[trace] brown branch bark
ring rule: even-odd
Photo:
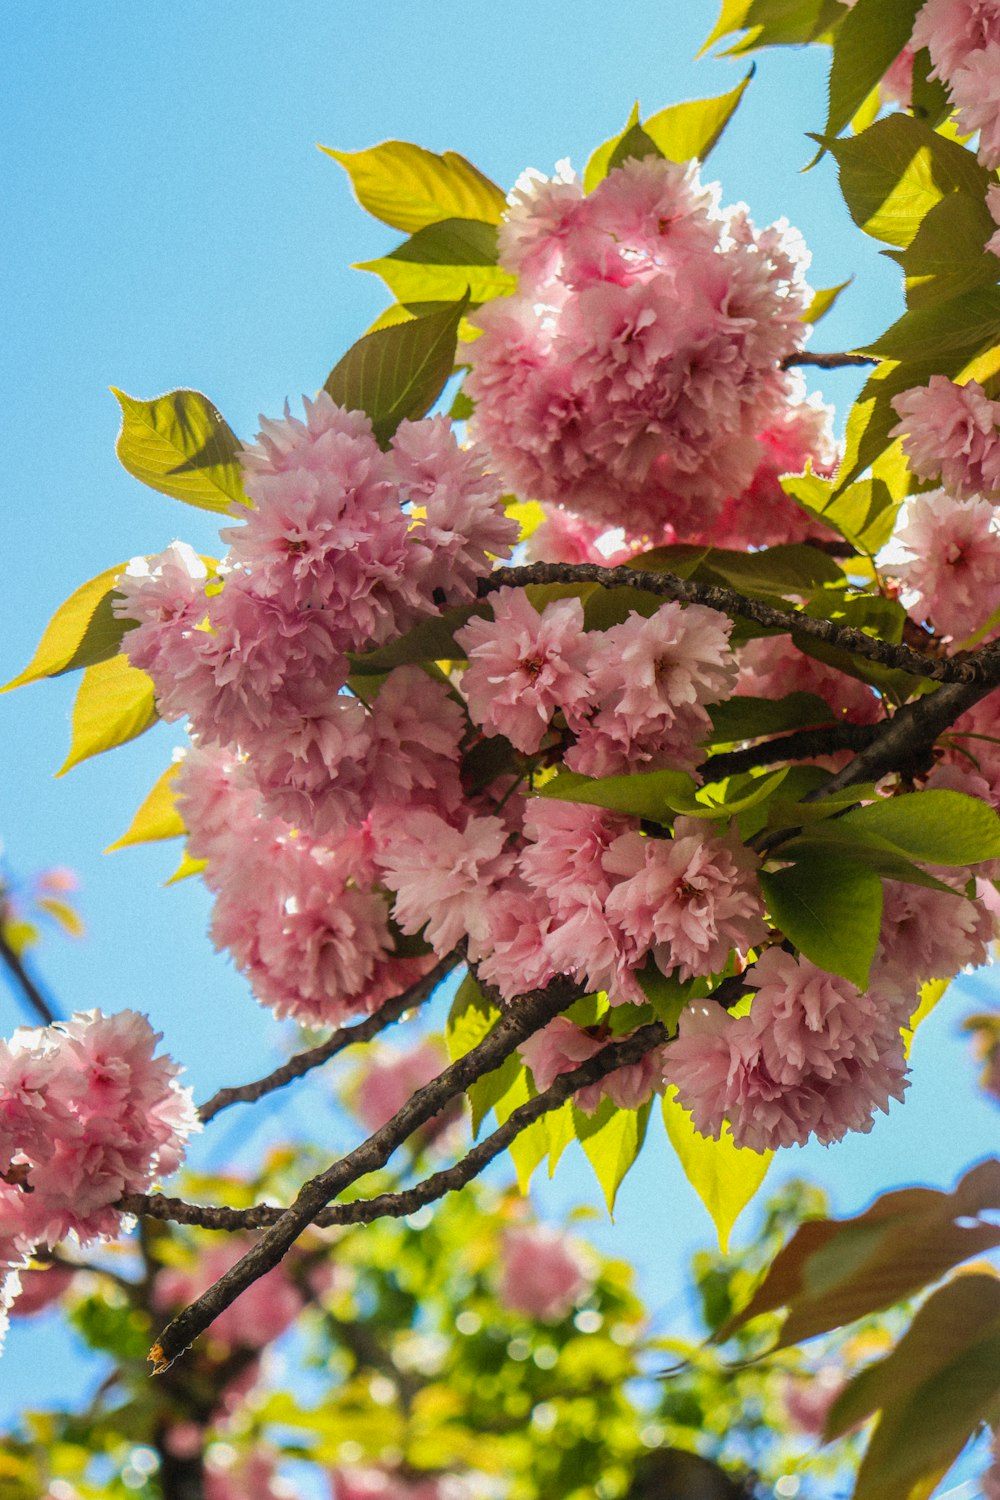
[[[0,959],[6,967],[15,985],[19,990],[30,1008],[44,1025],[52,1024],[58,1018],[54,1010],[31,975],[20,956],[9,943],[0,923]]]
[[[495,1028],[479,1045],[414,1094],[394,1118],[353,1151],[304,1184],[293,1203],[235,1266],[167,1326],[150,1355],[156,1373],[165,1369],[250,1284],[277,1263],[302,1231],[333,1198],[364,1175],[383,1167],[398,1145],[479,1077],[500,1065],[519,1043],[585,993],[578,984],[561,977],[542,990],[520,997],[502,1016]],[[120,1205],[124,1211],[133,1212],[132,1200],[122,1198]]]
[[[716,779],[786,760],[809,759],[844,749],[863,750],[875,740],[887,721],[876,724],[859,724],[843,722],[823,727],[801,730],[738,750],[711,755],[697,767],[697,772],[707,779]]]
[[[857,366],[876,366],[879,362],[876,357],[855,353],[837,352],[819,353],[804,352],[787,356],[782,362],[782,368],[786,369],[798,366],[811,366],[823,369],[832,369]]]
[[[912,648],[876,639],[857,629],[789,610],[781,610],[723,587],[682,579],[671,573],[639,569],[626,566],[610,568],[588,563],[536,563],[524,566],[498,568],[479,581],[478,592],[481,599],[503,587],[524,587],[531,584],[593,582],[607,588],[631,587],[682,602],[703,604],[731,617],[746,618],[766,628],[838,647],[866,660],[933,681],[964,683],[1000,681],[1000,647],[988,647],[978,652],[942,658],[931,657]]]
[[[222,1088],[201,1105],[198,1112],[202,1122],[207,1123],[225,1108],[240,1102],[254,1102],[324,1064],[350,1046],[368,1041],[397,1020],[407,1011],[424,1003],[439,983],[463,958],[463,949],[457,948],[440,960],[426,975],[406,990],[384,1002],[382,1006],[363,1021],[339,1029],[322,1043],[295,1055],[263,1078],[241,1085]]]
[[[560,1075],[548,1089],[514,1110],[503,1125],[479,1142],[459,1161],[410,1188],[326,1208],[317,1213],[313,1221],[319,1227],[363,1224],[381,1217],[402,1217],[468,1183],[511,1144],[518,1134],[544,1114],[558,1107],[577,1091],[625,1065],[636,1062],[649,1051],[668,1042],[671,1035],[662,1023],[653,1021],[620,1041],[611,1043],[574,1070]],[[264,1204],[241,1210],[218,1205],[202,1206],[161,1195],[133,1196],[128,1211],[165,1220],[193,1224],[212,1229],[237,1230],[277,1225],[286,1210]],[[713,998],[732,1006],[746,990],[742,977],[725,983]]]

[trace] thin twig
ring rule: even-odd
[[[1000,651],[996,647],[949,658],[934,658],[907,646],[894,644],[872,637],[857,629],[790,610],[781,610],[723,587],[682,579],[671,573],[626,567],[608,568],[588,563],[536,563],[518,567],[500,567],[478,582],[478,595],[483,598],[503,587],[523,587],[534,584],[593,582],[607,588],[630,587],[683,602],[698,602],[732,617],[743,617],[769,629],[834,646],[878,664],[933,681],[967,683],[1000,680]]]
[[[838,352],[824,353],[804,352],[786,356],[782,363],[782,368],[786,369],[798,366],[811,366],[823,369],[832,369],[857,366],[873,366],[879,363],[876,357],[855,353]]]
[[[207,1123],[225,1108],[240,1102],[254,1102],[322,1065],[350,1046],[370,1040],[406,1012],[424,1003],[444,977],[462,960],[463,952],[457,948],[436,963],[428,973],[406,990],[384,1002],[382,1006],[363,1021],[337,1030],[321,1044],[295,1055],[263,1078],[241,1085],[222,1088],[201,1105],[198,1112],[202,1122]]]
[[[471,1181],[529,1125],[544,1114],[560,1106],[579,1089],[595,1082],[621,1067],[637,1061],[654,1047],[667,1044],[670,1034],[661,1022],[652,1022],[618,1042],[610,1043],[574,1070],[560,1075],[549,1088],[513,1111],[506,1121],[452,1166],[437,1172],[413,1187],[329,1207],[318,1213],[313,1222],[319,1227],[357,1225],[382,1217],[402,1217]],[[155,1193],[139,1203],[137,1194],[130,1210],[157,1219],[231,1231],[261,1228],[277,1224],[286,1210],[264,1203],[248,1209],[234,1209],[221,1205],[198,1205]],[[745,984],[738,982],[738,993],[745,993]],[[736,989],[729,1003],[736,1004]]]
[[[50,1025],[58,1019],[57,1014],[28,971],[21,957],[11,945],[0,924],[0,958],[6,966],[11,977],[27,1003],[44,1025]]]
[[[580,997],[585,989],[562,976],[543,989],[521,997],[504,1012],[494,1029],[472,1050],[445,1069],[439,1077],[416,1091],[394,1117],[357,1148],[303,1185],[293,1203],[236,1265],[168,1325],[149,1355],[156,1373],[166,1368],[241,1292],[277,1263],[302,1231],[333,1198],[370,1172],[380,1169],[403,1141],[478,1078],[498,1067],[519,1043]],[[132,1212],[128,1198],[118,1205]]]

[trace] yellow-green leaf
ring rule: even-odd
[[[73,708],[71,745],[66,761],[56,774],[60,776],[82,761],[135,738],[151,727],[157,718],[152,679],[145,673],[132,666],[124,655],[116,655],[85,670]]]
[[[76,938],[84,937],[86,929],[82,918],[71,904],[57,897],[43,896],[36,899],[36,905],[58,924],[67,935]]]
[[[130,622],[115,620],[111,612],[111,596],[116,578],[127,566],[123,563],[103,572],[82,585],[58,608],[47,626],[28,666],[0,690],[7,691],[19,686],[93,664],[115,654]]]
[[[830,287],[817,289],[810,304],[801,315],[801,321],[813,325],[817,323],[830,312],[842,293],[853,282],[853,277],[849,277],[844,282]]]
[[[663,1096],[663,1115],[668,1135],[688,1180],[707,1210],[715,1226],[721,1252],[726,1253],[731,1232],[737,1218],[759,1190],[773,1158],[773,1152],[758,1153],[734,1145],[728,1124],[719,1140],[700,1135],[695,1129],[690,1115],[677,1101],[675,1088],[671,1087]]]
[[[132,845],[168,839],[184,835],[186,830],[174,797],[173,782],[181,767],[179,763],[174,763],[166,768],[138,809],[125,833],[107,847],[104,852],[108,853]]]
[[[604,1097],[595,1113],[589,1116],[578,1108],[574,1108],[575,1131],[604,1194],[609,1213],[613,1215],[618,1188],[635,1160],[644,1140],[649,1112],[648,1103],[637,1110],[619,1108],[609,1097]]]
[[[123,422],[116,449],[120,461],[132,476],[160,492],[194,506],[216,512],[231,513],[234,503],[248,505],[237,457],[241,444],[211,401],[199,392],[182,388],[148,401],[139,400],[111,387],[122,408]]]
[[[200,874],[206,867],[207,859],[195,859],[186,851],[177,869],[163,884],[169,886],[188,878]]]
[[[411,233],[427,225],[452,217],[475,219],[498,224],[506,206],[505,193],[462,155],[448,150],[441,155],[408,142],[389,140],[362,151],[348,152],[321,146],[321,150],[347,170],[357,200],[368,212],[388,225]]]
[[[691,159],[706,160],[735,112],[754,73],[753,66],[744,78],[733,90],[717,97],[682,102],[660,110],[642,123],[642,128],[666,158],[676,162],[683,162]]]

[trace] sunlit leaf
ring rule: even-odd
[[[132,476],[160,492],[194,506],[216,512],[231,513],[235,504],[248,505],[237,456],[242,446],[213,403],[198,391],[180,389],[145,402],[111,387],[122,408],[123,424],[115,447],[120,461]]]
[[[125,568],[124,563],[105,571],[81,586],[58,608],[47,626],[28,666],[0,690],[7,691],[25,684],[95,664],[117,654],[123,635],[135,622],[115,619],[111,609],[114,581]]]
[[[503,191],[460,154],[450,151],[438,154],[407,142],[391,140],[361,151],[348,152],[320,146],[321,150],[347,170],[358,202],[372,215],[391,226],[410,233],[442,220],[457,217],[498,224],[507,204]]]
[[[857,0],[856,5],[843,19],[836,32],[829,83],[829,108],[825,129],[826,135],[837,136],[851,120],[909,41],[915,16],[924,0],[896,0],[887,5],[884,0]]]
[[[635,1160],[644,1140],[650,1107],[646,1104],[638,1110],[622,1109],[605,1096],[593,1116],[574,1108],[574,1118],[576,1133],[604,1194],[609,1213],[613,1216],[618,1189]]]
[[[801,315],[802,322],[814,325],[823,319],[833,308],[842,294],[853,283],[853,276],[843,282],[827,288],[821,288],[816,290],[809,305]]]
[[[732,1229],[738,1217],[760,1188],[773,1158],[773,1152],[759,1153],[735,1146],[728,1123],[718,1141],[696,1132],[689,1113],[678,1103],[675,1088],[670,1087],[662,1099],[663,1116],[669,1138],[688,1180],[709,1213],[717,1232],[720,1251],[726,1254]]]
[[[168,765],[138,809],[125,833],[107,847],[104,852],[108,853],[132,845],[174,838],[185,834],[186,829],[175,800],[173,783],[182,766],[179,762]]]
[[[408,304],[423,301],[458,301],[468,291],[472,303],[479,304],[514,291],[518,279],[497,265],[496,228],[476,220],[449,219],[421,229],[402,245],[387,255],[371,261],[355,263],[355,268],[379,275],[399,302]]]
[[[754,73],[752,66],[743,80],[730,91],[717,97],[683,102],[662,109],[643,122],[642,128],[665,157],[678,163],[692,159],[705,162],[720,138],[740,103]]]
[[[153,681],[147,674],[133,667],[122,654],[85,669],[72,711],[70,751],[65,762],[56,774],[60,776],[82,761],[135,738],[151,727],[157,719]]]

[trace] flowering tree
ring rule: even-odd
[[[226,516],[221,561],[178,543],[86,582],[56,614],[17,684],[82,668],[68,765],[134,737],[159,718],[187,721],[191,747],[167,769],[120,842],[185,835],[184,874],[200,874],[215,897],[212,932],[275,1015],[330,1034],[263,1079],[222,1089],[196,1111],[145,1016],[94,1012],[16,1038],[0,1053],[0,1247],[9,1301],[32,1254],[115,1236],[129,1216],[245,1234],[153,1340],[153,1366],[163,1373],[311,1231],[413,1215],[511,1152],[521,1185],[579,1138],[610,1201],[642,1145],[654,1095],[662,1093],[667,1132],[724,1234],[781,1147],[863,1131],[906,1090],[908,1038],[960,968],[984,962],[996,932],[1000,536],[999,7],[995,0],[808,2],[730,0],[711,38],[744,53],[770,44],[832,42],[829,115],[818,148],[835,156],[850,215],[901,264],[908,311],[865,351],[814,355],[804,345],[837,291],[808,288],[806,251],[786,224],[757,229],[744,206],[725,209],[699,170],[746,90],[664,109],[599,146],[582,175],[525,173],[508,196],[461,156],[394,142],[335,157],[364,207],[408,238],[374,263],[397,301],[338,362],[304,413],[263,420],[256,442],[240,442],[207,397],[190,390],[122,402],[119,456],[130,473],[168,495]],[[362,1145],[298,1182],[283,1203],[190,1202],[152,1189],[179,1164],[189,1135],[236,1101],[258,1099],[414,1012],[462,969],[445,1027],[450,1062],[407,1089]],[[747,1312],[787,1305],[798,1338],[879,1308],[996,1243],[997,1174],[984,1167],[935,1210],[925,1256],[897,1194],[858,1230],[874,1247],[851,1294],[812,1261],[840,1232],[793,1241]],[[907,1495],[997,1413],[995,1280],[965,1276],[934,1316],[956,1334],[967,1396],[917,1450],[874,1375],[843,1411],[883,1414],[858,1495]],[[466,1094],[476,1140],[404,1186],[370,1186],[395,1153]],[[838,451],[827,407],[806,395],[801,366],[872,365]],[[820,1285],[836,1295],[796,1323],[796,1299]]]

